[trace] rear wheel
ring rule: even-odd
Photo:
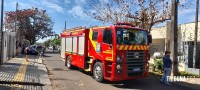
[[[65,63],[65,67],[66,65],[68,69],[71,69],[72,68],[71,61],[71,57],[69,55],[66,59]]]
[[[99,82],[103,82],[103,72],[102,63],[100,62],[96,62],[93,68],[93,76],[95,80]]]

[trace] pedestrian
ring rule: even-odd
[[[164,55],[163,60],[164,66],[163,64],[164,69],[164,73],[161,79],[160,78],[160,82],[162,82],[163,84],[163,82],[168,85],[172,85],[169,83],[170,73],[171,75],[172,60],[170,58],[170,53],[172,52],[168,51],[165,51],[165,57]]]
[[[55,45],[53,45],[53,53],[55,49]]]
[[[26,47],[26,46],[23,42],[22,47],[22,53],[23,55]]]
[[[27,47],[25,49],[26,57],[26,61],[29,62],[29,58],[30,50],[30,46],[28,44]]]
[[[21,56],[22,48],[21,41],[18,45],[18,50],[19,54],[17,55]]]

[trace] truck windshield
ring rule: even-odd
[[[116,29],[117,37],[117,44],[121,44],[132,45],[146,45],[147,43],[147,32],[143,30],[136,30],[129,28],[118,28]]]

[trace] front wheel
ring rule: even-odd
[[[103,72],[102,63],[100,62],[96,62],[93,68],[93,76],[95,80],[99,82],[103,82]]]
[[[71,57],[69,55],[66,59],[65,63],[65,67],[66,65],[68,69],[71,69],[72,68],[71,61]]]

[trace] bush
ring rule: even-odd
[[[156,69],[158,69],[159,72],[162,73],[164,69],[163,67],[163,63],[162,59],[154,59],[154,65]]]
[[[177,74],[180,76],[195,76],[196,78],[200,78],[200,75],[193,74],[183,71],[182,71]]]

